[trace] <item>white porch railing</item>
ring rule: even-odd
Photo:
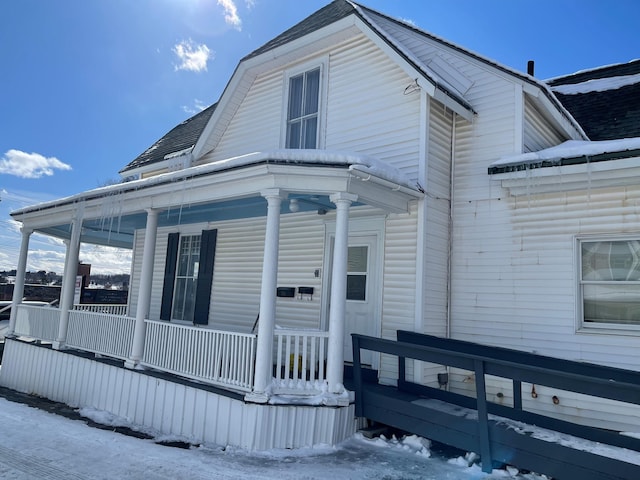
[[[325,380],[326,358],[329,332],[325,331],[303,330],[277,329],[274,334],[276,339],[276,354],[275,385],[277,391],[284,391],[299,392],[307,390],[311,393],[316,393],[320,385]]]
[[[17,312],[14,333],[19,336],[24,336],[43,341],[56,341],[58,334],[60,314],[60,309],[44,306],[40,306],[24,305],[22,304],[17,306]]]
[[[213,330],[173,324],[167,322],[147,320],[144,357],[142,363],[144,365],[209,383],[245,391],[251,391],[253,385],[256,341],[256,335]]]
[[[131,351],[135,322],[135,318],[107,313],[98,313],[87,311],[74,310],[69,312],[69,320],[66,344],[71,347],[120,359],[127,359]]]
[[[118,315],[123,316],[127,314],[127,304],[74,304],[73,310],[109,314],[114,315]]]

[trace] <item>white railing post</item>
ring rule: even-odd
[[[8,332],[9,336],[14,333],[18,307],[22,302],[24,294],[24,290],[29,242],[30,237],[34,230],[22,226],[21,230],[22,236],[21,245],[16,273],[16,278],[14,287]]]
[[[338,193],[330,196],[330,200],[336,205],[336,230],[333,257],[333,267],[331,275],[330,309],[329,316],[329,335],[327,359],[327,380],[329,393],[339,394],[343,392],[344,348],[347,274],[348,243],[349,209],[352,202],[357,200],[357,196],[345,193]]]
[[[275,321],[277,278],[279,245],[280,211],[282,199],[280,190],[272,189],[262,192],[262,196],[266,198],[268,206],[264,250],[259,316],[256,356],[255,379],[253,391],[247,398],[252,401],[262,403],[268,401],[269,394],[267,389],[271,382],[273,365],[273,356],[272,352]]]
[[[143,252],[139,290],[137,302],[136,316],[133,343],[129,359],[124,363],[127,368],[135,368],[143,358],[144,350],[146,325],[145,320],[148,316],[150,307],[153,272],[158,221],[158,211],[153,209],[148,209],[147,214]]]
[[[67,245],[63,283],[61,292],[60,311],[60,316],[57,339],[53,344],[53,348],[57,350],[64,348],[66,340],[68,326],[69,312],[73,307],[73,303],[75,290],[75,285],[78,269],[80,242],[82,226],[82,209],[80,208],[76,213],[76,217],[73,219],[72,224],[71,236]]]

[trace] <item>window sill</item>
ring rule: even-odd
[[[640,325],[610,324],[605,324],[601,323],[599,324],[589,324],[587,325],[583,324],[577,329],[576,333],[581,334],[586,334],[613,335],[640,336]]]

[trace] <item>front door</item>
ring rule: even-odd
[[[376,273],[377,236],[372,235],[354,236],[349,238],[347,277],[347,292],[345,318],[344,358],[345,362],[353,362],[353,357],[351,333],[357,333],[372,336],[379,336],[380,333],[378,307],[380,300],[377,286],[378,280]],[[374,354],[369,351],[361,351],[361,364],[377,367],[374,363]]]
[[[382,303],[381,278],[383,222],[369,221],[352,221],[349,226],[350,232],[349,237],[346,304],[345,315],[344,362],[353,362],[353,357],[351,333],[357,333],[376,337],[380,337]],[[324,318],[328,318],[330,296],[333,247],[335,234],[331,224],[327,233],[327,250],[329,254],[325,263],[325,288]],[[368,351],[362,351],[361,356],[362,365],[368,365],[375,369],[379,368],[379,355]]]

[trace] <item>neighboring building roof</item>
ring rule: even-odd
[[[579,123],[591,140],[610,140],[624,138],[640,137],[640,59],[626,63],[606,66],[590,70],[583,71],[549,80],[548,84],[565,107]]]
[[[637,157],[640,156],[640,138],[625,138],[616,140],[596,141],[582,141],[570,140],[556,146],[538,151],[504,157],[492,163],[488,170],[488,174],[495,174],[540,168],[559,166],[583,164]]]
[[[215,109],[217,104],[214,104],[176,126],[135,159],[122,169],[119,173],[123,173],[133,169],[163,161],[168,157],[179,152],[187,153],[194,146],[208,122]]]

